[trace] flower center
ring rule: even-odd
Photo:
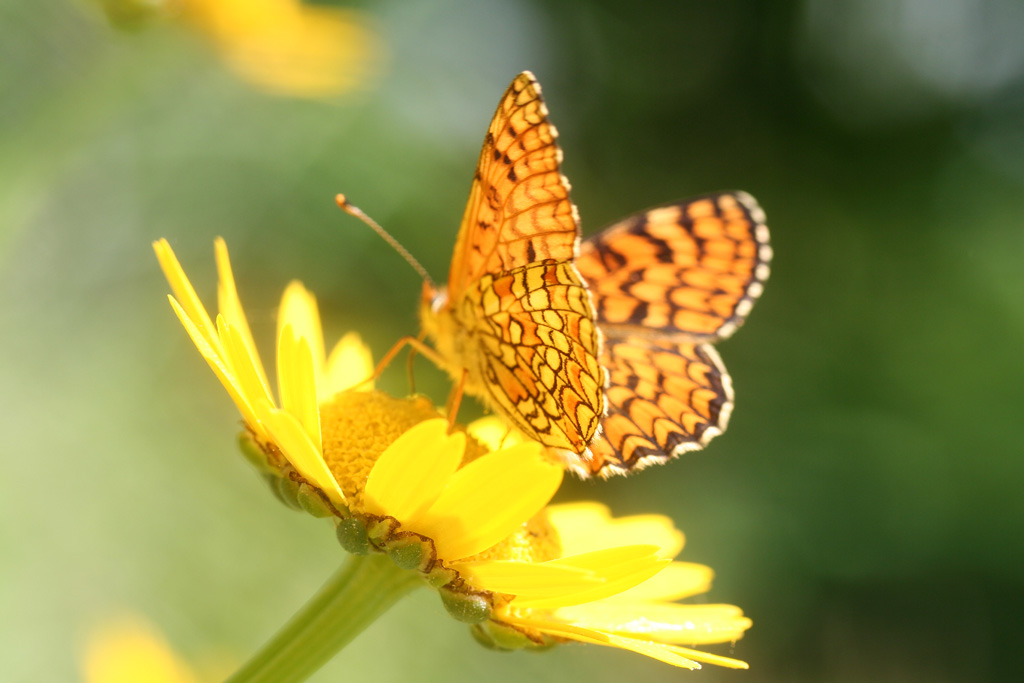
[[[440,416],[432,404],[425,397],[395,398],[378,391],[364,392],[346,391],[338,394],[320,406],[322,444],[324,460],[353,508],[362,509],[363,490],[372,467],[383,451],[403,433],[417,423]]]

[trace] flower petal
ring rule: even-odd
[[[577,625],[619,635],[652,639],[665,643],[693,645],[737,641],[752,624],[749,618],[744,617],[740,608],[730,605],[708,604],[690,604],[613,600],[604,600],[560,609],[554,613],[558,619]]]
[[[586,643],[610,646],[638,653],[675,666],[692,670],[701,668],[699,663],[685,656],[681,647],[623,637],[553,621],[538,619],[523,619],[513,618],[504,620],[510,623],[559,637]]]
[[[673,562],[660,572],[646,581],[617,595],[607,598],[611,600],[659,600],[668,601],[680,599],[707,592],[710,588],[714,573],[709,566],[685,562]]]
[[[306,432],[311,441],[315,444],[318,452],[322,452],[321,432],[314,366],[311,352],[306,338],[297,336],[290,325],[282,327],[278,343],[277,367],[281,408],[295,417]]]
[[[394,516],[408,529],[419,531],[418,519],[437,500],[460,464],[465,450],[465,437],[463,433],[447,434],[448,424],[444,417],[420,422],[399,436],[378,458],[371,471],[364,490],[364,505],[369,514]]]
[[[549,520],[559,531],[565,554],[576,554],[598,549],[638,543],[659,545],[662,557],[673,558],[683,549],[684,535],[675,528],[671,519],[661,515],[639,515],[613,519],[607,507],[596,503],[578,503],[552,506],[549,510]]]
[[[222,351],[213,322],[184,272],[172,249],[165,238],[152,243],[158,260],[176,300],[180,302],[180,306],[201,336],[220,355]]]
[[[260,430],[261,425],[238,379],[233,372],[227,365],[220,351],[209,343],[206,337],[189,317],[186,312],[173,296],[167,295],[173,309],[195,345],[229,394],[241,413],[247,424],[254,429]]]
[[[349,332],[340,339],[331,352],[327,362],[325,381],[321,385],[323,390],[320,399],[322,401],[344,390],[353,389],[368,391],[374,389],[374,381],[365,381],[372,376],[375,370],[370,350],[362,341],[357,332]]]
[[[270,396],[270,386],[253,339],[249,325],[239,298],[225,241],[219,237],[215,241],[215,255],[218,272],[218,309],[220,314],[224,316],[229,325],[237,330],[250,358],[264,389],[266,395]]]
[[[577,592],[603,582],[604,578],[596,575],[592,572],[581,568],[540,563],[509,561],[476,562],[454,563],[449,566],[476,589],[515,595],[519,598],[525,597],[534,598],[549,597],[567,592]]]
[[[514,606],[538,609],[545,608],[556,608],[604,599],[634,586],[648,579],[663,569],[670,562],[658,556],[658,546],[642,545],[634,545],[601,550],[551,561],[547,563],[563,566],[570,566],[588,570],[605,579],[604,583],[573,593],[566,592],[550,598],[530,599],[517,599]]]
[[[525,440],[521,433],[503,419],[495,415],[491,415],[475,420],[467,426],[467,433],[490,450],[494,451],[513,446],[524,442]]]
[[[225,351],[226,363],[231,369],[248,403],[253,406],[258,400],[263,399],[273,404],[273,399],[267,386],[263,383],[259,370],[258,362],[249,353],[249,349],[242,336],[242,332],[236,327],[228,323],[222,315],[218,315],[217,320],[218,333]]]
[[[544,458],[539,444],[532,442],[488,454],[475,460],[456,472],[442,494],[426,514],[416,530],[433,539],[440,557],[453,560],[479,553],[507,537],[548,503],[562,481],[563,469]]]
[[[338,504],[344,504],[345,497],[325,462],[318,445],[313,442],[306,431],[295,416],[285,411],[273,408],[269,403],[262,401],[256,407],[260,419],[266,427],[275,443],[298,473],[309,482],[324,491],[332,501]]]
[[[319,313],[315,297],[298,281],[292,281],[287,287],[282,297],[282,302],[278,313],[277,328],[279,337],[286,326],[290,326],[297,338],[306,340],[310,350],[314,370],[318,378],[322,376],[325,360],[324,344]]]

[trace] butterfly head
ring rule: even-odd
[[[441,328],[446,318],[445,311],[449,308],[448,304],[447,287],[438,287],[432,282],[424,280],[422,288],[419,310],[422,329],[429,338],[436,339],[445,336]]]
[[[424,280],[422,288],[421,299],[421,307],[425,312],[429,311],[431,314],[435,315],[443,309],[448,303],[447,288],[443,286],[439,287],[430,281]]]

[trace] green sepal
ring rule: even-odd
[[[486,621],[490,618],[492,611],[492,602],[482,595],[448,590],[443,588],[438,591],[446,609],[453,618],[464,623],[479,624]]]
[[[474,625],[471,629],[471,634],[481,644],[490,649],[503,650],[507,651],[525,649],[544,650],[554,646],[554,642],[539,643],[531,639],[520,631],[510,626],[490,621]]]
[[[263,473],[262,478],[275,498],[282,504],[290,509],[298,509],[291,505],[282,493],[280,486],[281,477],[277,475],[268,473]]]
[[[452,582],[459,575],[453,570],[438,566],[431,570],[426,577],[427,583],[433,588],[438,589]]]
[[[412,570],[420,570],[429,554],[422,541],[409,539],[388,544],[387,553],[396,566],[403,569]]]
[[[386,542],[394,532],[397,524],[392,518],[383,518],[372,522],[367,527],[367,534],[371,544],[379,548],[383,549]]]
[[[307,483],[303,483],[298,487],[297,494],[297,502],[302,510],[315,517],[321,518],[331,516],[335,514],[333,509],[327,504],[317,489]]]
[[[261,473],[267,473],[276,474],[280,471],[271,465],[268,460],[266,454],[248,431],[242,431],[238,437],[238,446],[245,458]]]
[[[350,553],[357,555],[367,555],[370,550],[370,545],[365,524],[361,520],[351,517],[346,519],[342,519],[337,526],[336,533],[339,542],[343,549]]]
[[[475,624],[470,626],[470,633],[477,643],[488,649],[498,651],[508,651],[505,649],[499,647],[491,637],[488,632],[482,624]]]
[[[294,481],[289,478],[280,476],[275,478],[276,487],[280,500],[288,507],[295,510],[304,510],[299,502],[299,490],[300,486],[299,482]]]

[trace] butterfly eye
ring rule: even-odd
[[[433,313],[438,313],[448,301],[447,288],[445,287],[440,287],[436,292],[430,302],[430,308]]]

